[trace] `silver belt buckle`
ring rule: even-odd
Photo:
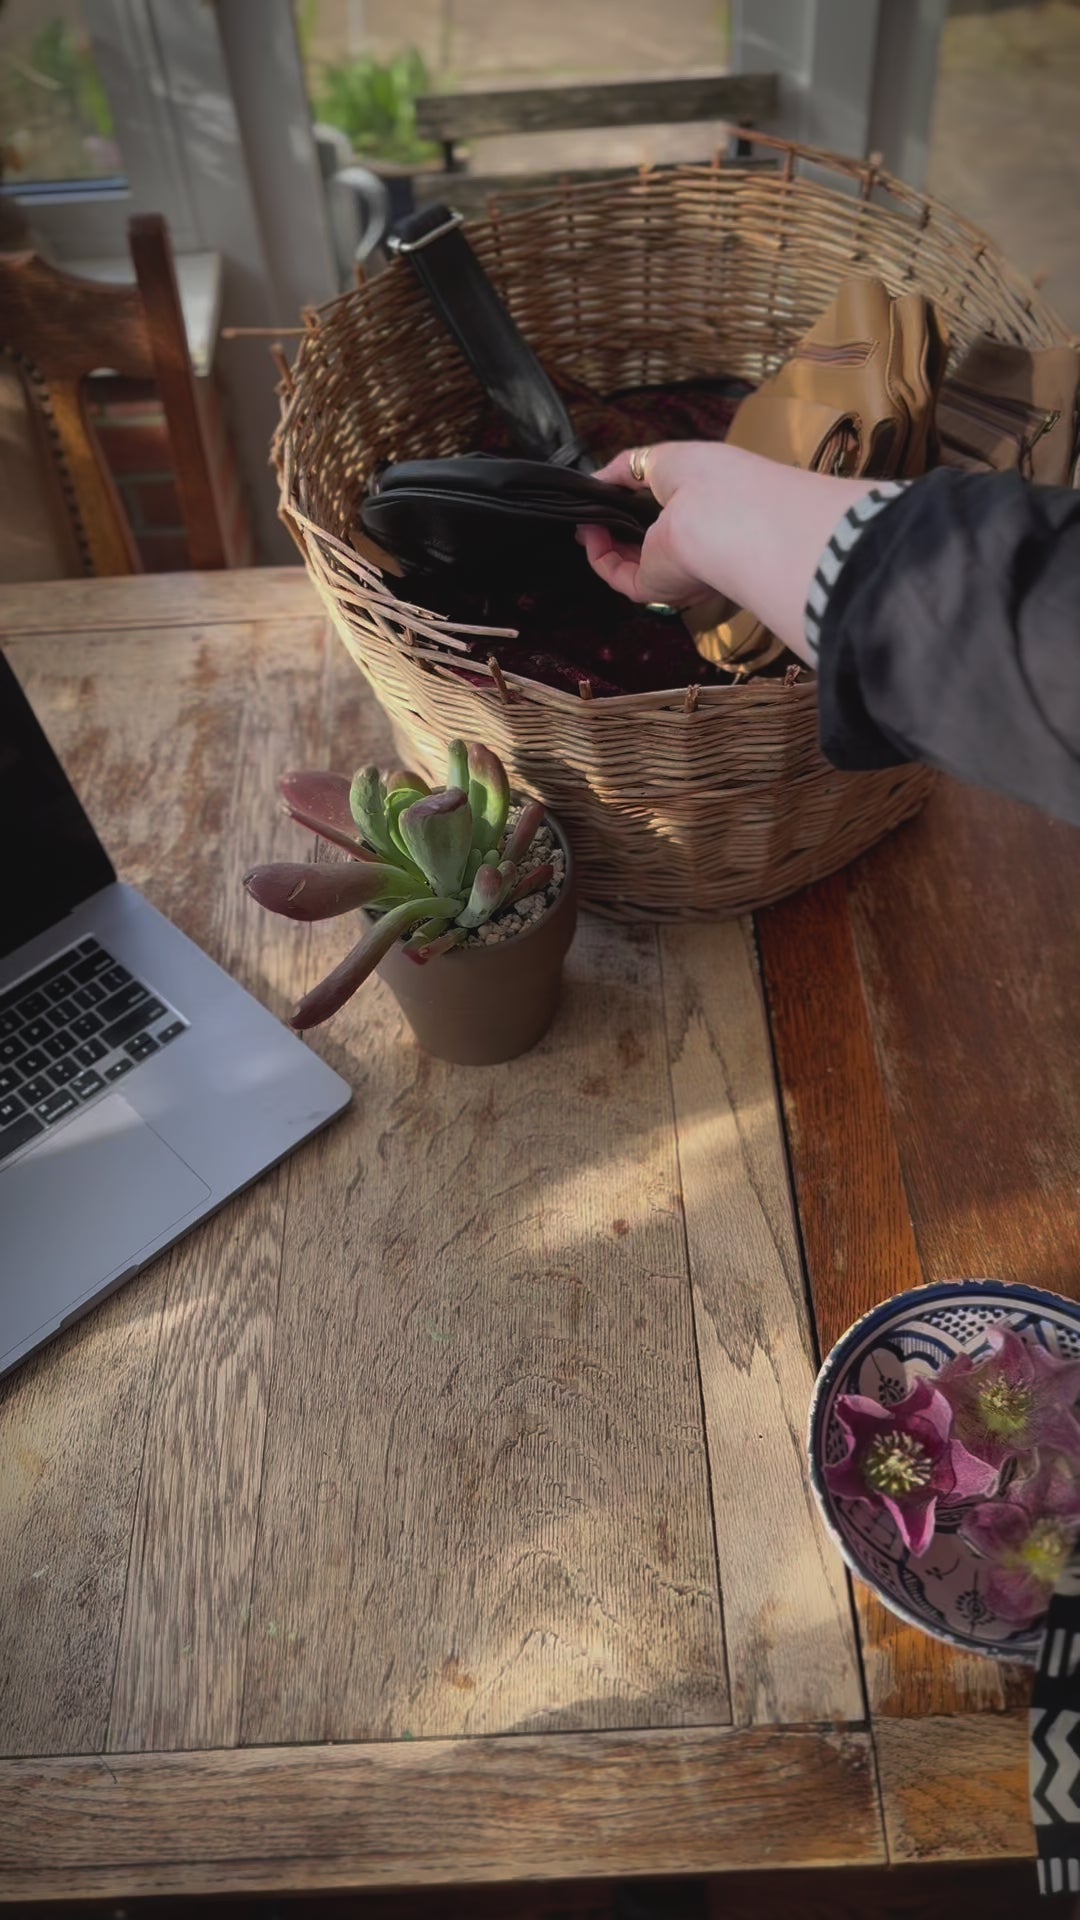
[[[416,240],[409,241],[392,234],[388,238],[386,242],[387,251],[393,254],[410,254],[422,250],[441,237],[463,224],[464,215],[452,211],[450,218]]]

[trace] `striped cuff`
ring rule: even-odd
[[[804,619],[806,639],[815,665],[818,657],[821,624],[830,596],[842,569],[861,535],[876,516],[911,483],[906,481],[889,481],[881,483],[848,510],[836,526],[822,555],[808,593]]]

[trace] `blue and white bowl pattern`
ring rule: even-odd
[[[984,1595],[986,1565],[958,1535],[964,1509],[938,1508],[935,1536],[926,1554],[918,1557],[907,1551],[887,1513],[835,1497],[825,1484],[822,1469],[845,1456],[846,1438],[834,1408],[839,1396],[856,1392],[887,1406],[903,1398],[919,1378],[929,1379],[962,1352],[980,1360],[990,1351],[987,1333],[1002,1323],[1062,1360],[1080,1358],[1080,1306],[1053,1294],[985,1278],[935,1284],[901,1294],[874,1309],[847,1332],[826,1359],[817,1380],[810,1414],[809,1445],[811,1481],[829,1532],[852,1571],[900,1618],[959,1648],[999,1659],[1035,1664],[1042,1632],[1038,1625],[1019,1629],[996,1614]]]

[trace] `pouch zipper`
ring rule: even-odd
[[[1040,440],[1055,427],[1062,416],[1060,410],[1043,410],[1008,397],[992,398],[957,381],[950,381],[942,391],[940,403],[952,412],[979,422],[984,426],[1010,440],[1016,445],[1018,470],[1030,469],[1033,450]],[[989,466],[984,449],[974,446],[942,423],[940,431],[941,440]],[[1023,430],[1025,425],[1031,429],[1028,433]]]
[[[948,380],[943,387],[940,399],[949,405],[955,395],[959,397],[958,411],[967,411],[991,424],[999,424],[1002,416],[1011,417],[1033,425],[1038,422],[1038,439],[1062,418],[1060,410],[1050,411],[1008,396],[995,397],[956,380]]]

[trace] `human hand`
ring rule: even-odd
[[[664,510],[646,534],[640,547],[616,540],[606,528],[596,525],[582,526],[577,535],[594,570],[610,587],[636,602],[688,607],[716,592],[707,575],[716,558],[710,550],[716,539],[702,547],[700,521],[711,515],[712,497],[722,483],[714,456],[724,450],[705,443],[666,443],[634,453],[626,449],[592,477],[601,481],[654,495]],[[644,478],[638,478],[631,461],[644,462]]]
[[[719,592],[756,615],[802,659],[809,659],[804,627],[805,600],[821,554],[843,514],[872,488],[873,482],[846,480],[785,466],[723,443],[673,442],[621,453],[593,477],[653,494],[663,509],[639,548],[617,541],[602,526],[581,527],[577,536],[598,576],[635,602],[660,602],[687,609]],[[633,458],[645,474],[639,481],[630,463]]]

